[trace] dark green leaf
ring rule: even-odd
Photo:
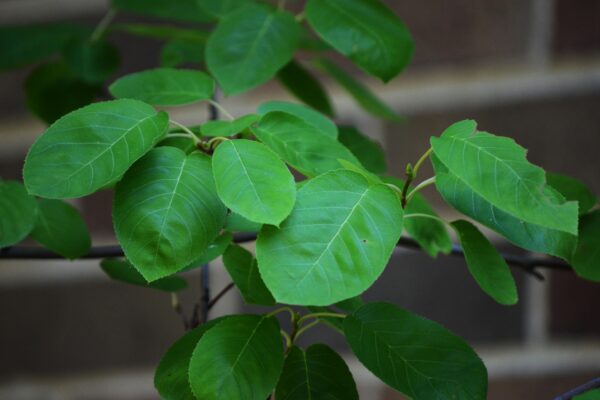
[[[280,229],[270,226],[264,226],[259,235],[257,243],[258,266],[264,281],[278,302],[301,305],[328,305],[360,294],[370,287],[383,271],[393,251],[402,231],[402,210],[396,194],[384,184],[371,184],[363,177],[355,172],[339,170],[324,174],[311,180],[298,191],[296,206],[290,216],[282,224]]]
[[[281,377],[277,386],[276,393],[277,400],[335,399],[344,400],[358,400],[358,394],[354,380],[345,362],[334,350],[323,344],[316,344],[309,347],[305,352],[296,346],[292,347],[286,359]]]
[[[243,132],[256,122],[261,118],[255,114],[248,114],[230,121],[226,120],[222,120],[208,121],[200,126],[200,132],[202,136],[208,136],[212,137],[217,136],[231,136]]]
[[[34,198],[28,194],[24,187],[20,182],[12,181],[4,181],[0,180],[0,248],[9,246],[22,240],[31,232],[35,225],[38,217],[38,206]]]
[[[319,81],[297,61],[293,60],[278,72],[277,76],[279,80],[289,91],[306,104],[318,111],[333,117],[334,111],[327,93]]]
[[[85,82],[91,84],[101,84],[118,70],[120,62],[120,56],[116,47],[108,42],[100,41],[79,40],[69,43],[64,50],[65,59],[73,71]]]
[[[186,271],[200,267],[212,261],[223,254],[232,241],[234,236],[229,232],[224,232],[211,243],[201,256],[181,271]]]
[[[250,221],[246,219],[238,214],[234,213],[229,213],[226,219],[226,224],[225,228],[230,231],[235,232],[240,232],[257,233],[262,228],[262,224]]]
[[[208,37],[208,33],[198,29],[189,29],[168,25],[160,25],[134,24],[130,23],[128,24],[116,24],[112,26],[113,30],[126,32],[131,35],[162,40],[174,40],[195,43],[203,49]]]
[[[579,231],[579,236],[577,246],[571,261],[573,267],[575,271],[580,277],[594,281],[600,282],[600,210],[596,210],[581,217]]]
[[[117,185],[113,209],[113,218],[116,235],[127,257],[146,280],[152,281],[177,272],[199,258],[218,235],[225,222],[226,209],[219,200],[214,185],[209,157],[198,152],[187,155],[181,150],[171,147],[160,147],[151,151],[133,166]]]
[[[91,239],[85,222],[77,210],[69,204],[60,200],[41,199],[38,203],[39,209],[39,215],[35,227],[31,233],[31,237],[38,242],[56,253],[66,258],[75,259],[88,253],[91,246]]]
[[[508,266],[503,258],[489,241],[474,225],[467,221],[463,220],[458,220],[451,223],[457,234],[464,252],[467,265],[470,272],[482,290],[499,303],[505,305],[514,305],[518,300],[518,296],[515,282]]]
[[[204,60],[204,46],[196,42],[183,40],[173,40],[166,43],[161,50],[160,61],[162,67],[175,67],[184,64],[201,64]]]
[[[361,296],[356,296],[337,303],[336,302],[335,306],[344,311],[351,312],[353,312],[364,305],[365,303]]]
[[[210,99],[214,91],[214,81],[207,75],[200,71],[166,68],[160,68],[131,74],[123,77],[114,82],[108,89],[115,98],[128,98],[140,100],[154,105],[169,106],[184,105]]]
[[[271,79],[279,69],[289,62],[294,53],[299,35],[300,29],[293,15],[286,12],[272,10],[267,5],[252,5],[237,11],[223,18],[209,39],[206,50],[207,65],[212,74],[217,80],[225,93],[229,95],[241,93],[257,86]]]
[[[151,149],[167,130],[168,120],[166,113],[157,113],[153,107],[136,100],[123,99],[92,104],[72,112],[56,122],[31,146],[25,162],[24,171],[25,184],[30,193],[48,198],[71,198],[85,196],[115,181],[138,159]]]
[[[212,18],[203,11],[198,3],[198,0],[179,0],[175,1],[171,0],[112,0],[113,6],[120,10],[167,19],[191,22],[209,22]]]
[[[364,167],[374,174],[383,174],[386,170],[386,163],[384,151],[380,144],[371,139],[362,133],[356,128],[348,126],[339,127],[339,141],[343,144],[354,154]]]
[[[266,399],[274,388],[280,375],[284,363],[282,344],[277,320],[272,317],[253,315],[238,315],[229,317],[212,328],[201,337],[193,353],[189,367],[189,377],[192,391],[197,398],[205,400],[240,399]]]
[[[221,18],[225,17],[234,12],[239,10],[245,6],[255,4],[255,2],[251,0],[217,0],[219,1],[211,0],[198,0],[199,6],[208,14],[214,16],[212,17]]]
[[[371,372],[388,385],[415,400],[446,399],[465,400],[486,398],[487,386],[487,373],[484,364],[466,342],[441,326],[434,322],[418,316],[389,303],[370,303],[344,319],[344,329],[346,337],[355,355]]]
[[[598,200],[591,190],[581,182],[568,176],[554,173],[546,173],[546,176],[548,184],[555,189],[569,201],[578,201],[579,205],[579,215],[585,214],[597,204]]]
[[[310,108],[303,105],[284,101],[268,101],[260,105],[257,110],[258,114],[262,116],[271,112],[278,111],[290,114],[302,120],[309,125],[315,130],[322,134],[335,139],[338,137],[338,128],[331,120],[322,114]]]
[[[223,255],[223,262],[230,276],[240,291],[245,302],[249,304],[257,304],[270,306],[275,304],[275,301],[262,280],[259,273],[256,262],[252,254],[247,250],[240,246],[232,244],[227,249]]]
[[[131,263],[125,260],[110,259],[106,259],[101,262],[101,269],[112,279],[122,282],[138,286],[160,290],[168,292],[174,292],[179,291],[187,287],[187,282],[182,278],[178,276],[168,276],[150,283],[147,282],[144,278],[135,268]]]
[[[414,45],[409,31],[393,12],[378,0],[309,0],[305,10],[308,22],[323,39],[340,53],[350,58],[353,62],[372,75],[376,76],[386,82],[400,73],[410,61],[414,49]]]
[[[600,400],[600,389],[595,389],[587,392],[583,394],[573,397],[573,400]]]

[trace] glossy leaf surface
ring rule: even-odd
[[[12,245],[24,239],[33,229],[36,223],[38,216],[38,206],[35,199],[27,193],[24,187],[20,182],[12,181],[4,181],[0,180],[0,248]]]
[[[223,255],[223,262],[229,274],[237,287],[240,291],[245,302],[249,304],[274,305],[275,301],[263,282],[258,270],[256,261],[252,254],[247,250],[240,246],[232,244],[227,249]]]

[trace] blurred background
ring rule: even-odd
[[[347,95],[326,79],[341,122],[355,124],[384,145],[390,173],[401,177],[406,163],[413,162],[427,149],[429,136],[439,134],[451,123],[468,117],[478,120],[480,129],[511,137],[529,150],[529,160],[551,171],[573,175],[600,194],[600,0],[432,0],[424,2],[387,0],[410,29],[417,44],[413,63],[404,74],[385,87],[367,78],[365,82],[408,122],[394,125],[366,116]],[[153,368],[169,345],[184,332],[179,318],[171,308],[170,295],[109,281],[94,261],[0,261],[0,400],[158,399],[152,384]],[[398,248],[382,279],[364,295],[367,300],[387,300],[437,321],[469,341],[482,357],[490,372],[490,399],[549,399],[600,375],[600,286],[576,278],[569,272],[546,273],[544,282],[515,270],[521,302],[515,307],[497,305],[477,288],[462,259],[442,256],[434,260],[419,252]],[[22,162],[28,147],[46,126],[28,113],[22,87],[30,69],[0,73],[0,175],[5,179],[21,179]],[[69,20],[95,25],[108,10],[107,0],[0,0],[0,24],[8,25]],[[399,399],[403,398],[383,386],[352,357],[341,336],[325,327],[311,331],[303,340],[305,344],[317,339],[326,341],[343,354],[352,368],[363,399]],[[158,65],[161,42],[115,34],[110,37],[121,51],[122,65],[116,76]],[[104,191],[77,202],[92,232],[95,245],[115,243],[111,220],[111,191]],[[290,99],[278,84],[269,84],[244,95],[221,101],[235,116],[251,112],[265,99]],[[211,313],[211,317],[246,310],[238,294],[231,290]],[[200,106],[175,110],[175,120],[192,124],[204,121],[206,113]],[[210,265],[211,289],[215,294],[230,281],[219,260]],[[187,275],[191,285],[181,298],[188,313],[198,294],[198,270]],[[491,236],[503,251],[516,253],[517,249]],[[444,207],[439,212],[451,219],[455,212]],[[140,20],[137,16],[119,15],[117,20]],[[433,189],[425,193],[439,205]]]

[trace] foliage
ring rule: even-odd
[[[301,350],[295,340],[318,323],[325,322],[344,335],[357,358],[386,384],[414,399],[485,399],[488,379],[483,363],[467,343],[439,325],[390,303],[364,303],[360,296],[381,276],[404,230],[432,257],[453,250],[449,232],[456,231],[470,272],[483,291],[502,305],[517,303],[517,289],[509,267],[488,238],[471,221],[444,221],[419,190],[433,184],[444,200],[462,214],[522,248],[565,259],[582,278],[600,282],[600,216],[595,195],[576,179],[547,172],[526,160],[526,151],[511,139],[478,130],[476,121],[461,120],[430,140],[431,148],[414,164],[407,164],[405,180],[386,176],[386,160],[381,146],[353,126],[335,126],[335,109],[321,81],[323,73],[346,90],[367,113],[396,122],[402,119],[364,84],[351,65],[387,83],[399,74],[410,61],[414,45],[405,24],[379,0],[308,0],[302,12],[294,15],[282,0],[276,5],[256,0],[203,1],[113,0],[114,9],[94,28],[69,24],[0,28],[0,70],[35,65],[25,86],[29,108],[50,125],[29,149],[23,170],[24,183],[0,181],[0,247],[12,246],[28,236],[66,258],[78,258],[90,250],[90,237],[79,212],[65,201],[114,187],[113,224],[126,260],[104,260],[101,267],[113,280],[174,293],[187,287],[181,274],[222,255],[226,269],[247,303],[281,307],[262,315],[235,315],[209,321],[189,331],[168,350],[156,370],[155,386],[164,399],[264,399],[275,391],[277,399],[358,398],[355,382],[343,359],[326,345],[316,344]],[[164,42],[160,67],[113,79],[121,59],[110,37],[114,31]],[[232,116],[215,100],[221,91],[228,95],[244,93],[274,79],[305,104],[271,100],[260,105],[255,114]],[[171,107],[198,107],[208,103],[228,119],[203,121],[189,127],[171,119]],[[115,10],[163,19],[161,23],[111,23]],[[235,233],[258,232],[256,255],[233,243]],[[430,159],[435,175],[422,180],[419,168]],[[291,330],[281,330],[278,314],[289,313]],[[115,99],[98,101],[103,89],[106,85]],[[307,306],[308,314],[291,309],[288,305]],[[187,25],[164,25],[184,21]]]

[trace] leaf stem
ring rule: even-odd
[[[287,312],[290,314],[292,321],[295,321],[296,319],[296,314],[293,309],[289,308],[291,307],[283,306],[267,314],[267,317],[272,317],[283,312]]]
[[[451,224],[447,221],[437,216],[428,214],[420,213],[412,213],[410,214],[404,215],[403,219],[418,218],[426,218],[435,220],[451,228],[452,228]]]
[[[401,198],[402,208],[405,208],[408,202],[407,196],[411,184],[416,177],[421,166],[427,158],[431,155],[432,151],[431,146],[418,160],[414,167],[409,163],[406,168],[406,174],[407,178],[404,185],[402,189],[402,193]]]
[[[297,340],[298,338],[301,334],[317,325],[321,322],[319,319],[317,319],[299,329],[296,334],[294,339]]]
[[[117,13],[115,9],[110,9],[106,14],[100,21],[94,30],[90,38],[92,42],[100,39],[114,19]]]
[[[211,99],[207,100],[209,103],[210,104],[216,108],[228,118],[228,119],[233,120],[235,119],[226,109],[217,102]]]
[[[178,136],[182,137],[184,136],[189,138],[193,140],[194,144],[197,145],[201,143],[201,140],[188,128],[184,125],[176,121],[170,119],[170,123],[178,127],[184,131],[184,133],[171,133],[167,135],[172,137],[177,135]]]
[[[305,12],[303,11],[301,12],[295,16],[296,21],[299,23],[303,22],[305,18]]]
[[[214,150],[220,143],[227,141],[231,140],[230,139],[225,137],[219,136],[218,137],[214,137],[209,140],[206,144],[207,147]]]
[[[324,317],[337,318],[345,318],[346,316],[345,314],[330,312],[320,312],[316,313],[306,314],[298,319],[298,324],[301,324],[308,319],[313,318],[320,318]]]
[[[407,196],[406,199],[406,203],[408,203],[417,192],[422,189],[433,184],[435,184],[436,179],[435,176],[427,179],[418,184]]]
[[[431,154],[433,150],[431,147],[419,158],[419,159],[415,165],[414,164],[413,171],[414,177],[417,177],[418,171],[421,166],[424,162]]]
[[[292,340],[290,336],[287,332],[282,329],[280,329],[280,332],[281,334],[284,338],[286,342],[286,349],[290,348],[293,345]]]

